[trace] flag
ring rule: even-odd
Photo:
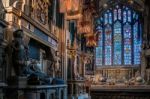
[[[82,10],[82,0],[66,0],[65,2],[67,15],[67,19],[71,19],[69,20],[74,19],[79,19],[81,17],[82,13],[81,14]]]
[[[65,0],[59,0],[59,12],[61,13],[65,13],[66,9],[65,2]]]

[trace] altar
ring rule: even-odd
[[[119,84],[117,85],[91,85],[91,91],[90,89],[91,97],[93,99],[150,99],[150,93],[149,95],[150,90],[150,86],[148,85],[127,85]]]

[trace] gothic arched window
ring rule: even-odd
[[[96,28],[95,28],[97,33],[99,33],[99,38],[98,45],[96,48],[96,56],[95,54],[96,60],[96,65],[97,67],[102,66],[139,66],[141,58],[140,60],[141,54],[140,56],[141,50],[142,37],[141,34],[141,24],[139,20],[139,14],[130,8],[126,6],[120,6],[116,5],[116,6],[105,11],[102,15],[102,16],[96,19],[95,24]]]

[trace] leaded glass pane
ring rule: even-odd
[[[100,30],[101,28],[101,26],[97,26],[96,30]]]
[[[121,20],[121,9],[118,9],[118,19]]]
[[[128,22],[131,22],[131,12],[132,11],[128,10]]]
[[[117,19],[117,9],[114,9],[114,21],[118,20]]]
[[[97,66],[101,66],[102,64],[102,60],[101,56],[102,56],[100,52],[101,52],[101,48],[99,47],[97,47],[96,50],[96,64]]]
[[[106,12],[104,16],[105,20],[104,18],[105,22],[106,25],[108,22],[108,16]]]
[[[118,9],[119,7],[117,4],[116,8]]]
[[[127,22],[127,14],[125,10],[123,13],[123,21],[124,23]]]
[[[140,63],[140,57],[141,45],[138,33],[138,22],[136,22],[133,27],[134,41],[134,63],[135,65],[139,65]]]
[[[113,13],[109,12],[109,24],[112,24],[112,14]]]
[[[131,45],[131,26],[128,24],[127,23],[124,27],[123,31],[124,37],[124,64],[127,65],[131,65],[131,50],[132,52]]]
[[[96,25],[96,31],[99,32],[99,38],[98,47],[96,47],[96,65],[99,66],[132,66],[139,65],[141,61],[140,60],[141,54],[140,56],[142,40],[141,39],[141,33],[142,31],[141,26],[139,22],[139,14],[125,6],[121,6],[121,7],[117,5],[115,8],[108,8],[110,9],[106,11],[102,17],[98,18],[100,20],[100,24],[98,25]]]
[[[103,40],[102,27],[99,31],[98,29],[99,36],[98,39],[99,37],[98,46],[96,50],[96,54],[97,58],[96,59],[96,63],[98,66],[102,65],[102,61],[103,53]]]
[[[122,45],[121,47],[122,43],[121,28],[121,23],[120,22],[116,22],[114,25],[114,37],[113,38],[114,42],[114,46],[113,44],[114,48],[114,59],[113,57],[114,61],[113,59],[114,65],[121,65],[122,57],[121,52],[122,54]]]
[[[105,65],[111,65],[112,63],[111,59],[112,55],[112,35],[111,26],[109,25],[107,25],[105,29]]]
[[[136,19],[136,14],[133,10],[133,19]]]
[[[96,49],[96,65],[98,66],[102,65],[102,61],[103,49],[103,37],[102,28],[101,26],[97,32],[99,33],[99,35],[98,39],[99,39],[98,43],[98,47]]]
[[[103,21],[103,17],[100,18],[101,22]]]
[[[137,13],[136,15],[136,20],[140,19],[139,18],[139,15]]]

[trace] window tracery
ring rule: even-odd
[[[117,5],[113,8],[111,8],[105,11],[102,16],[96,19],[96,32],[100,33],[99,34],[99,40],[98,45],[96,48],[96,66],[131,66],[140,65],[140,60],[141,54],[140,56],[141,48],[141,42],[142,44],[141,35],[141,24],[139,20],[139,14],[132,9],[126,6],[121,6]]]

